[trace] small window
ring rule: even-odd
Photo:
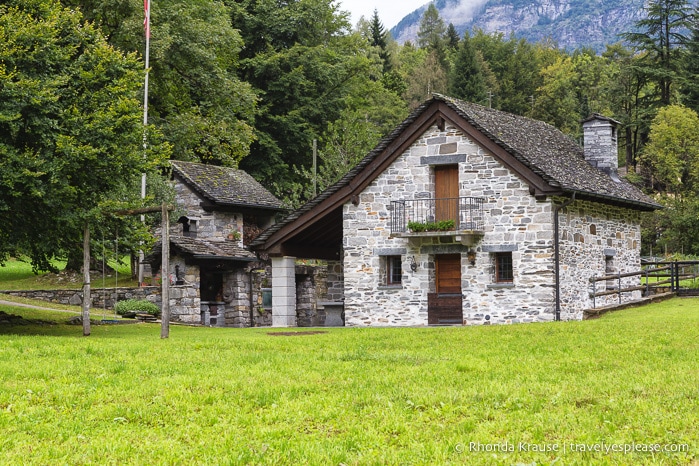
[[[513,269],[512,252],[501,252],[495,254],[495,281],[498,283],[513,283]]]
[[[400,285],[402,280],[402,261],[401,256],[386,256],[386,285]]]
[[[193,218],[185,217],[187,216],[183,216],[178,219],[178,223],[181,223],[183,226],[183,235],[187,237],[197,237],[197,220]]]

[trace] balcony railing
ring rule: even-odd
[[[447,230],[481,232],[484,228],[483,198],[467,197],[458,198],[426,199],[391,201],[391,234],[410,233],[409,223],[413,222],[425,225],[429,228],[441,223],[441,227],[448,226],[453,220],[453,226]]]

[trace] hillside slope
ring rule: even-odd
[[[507,35],[511,33],[533,42],[549,39],[553,40],[560,48],[573,49],[585,46],[602,52],[605,45],[620,41],[619,33],[631,31],[635,23],[643,17],[643,0],[435,0],[435,5],[446,25],[452,22],[461,36],[466,30],[479,28],[488,33],[501,32]],[[427,7],[427,4],[404,17],[390,32],[400,44],[409,40],[415,42],[421,18]]]

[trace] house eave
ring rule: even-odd
[[[562,195],[571,195],[575,193],[578,199],[593,201],[624,208],[648,212],[665,208],[658,204],[651,204],[640,201],[636,201],[631,199],[624,199],[612,196],[575,189],[563,189]]]

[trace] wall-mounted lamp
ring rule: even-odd
[[[476,259],[476,254],[475,250],[471,249],[470,249],[467,254],[467,258],[469,262],[472,266],[475,265]]]
[[[417,268],[417,264],[414,256],[413,256],[409,258],[410,262],[410,268],[412,272],[416,272]]]

